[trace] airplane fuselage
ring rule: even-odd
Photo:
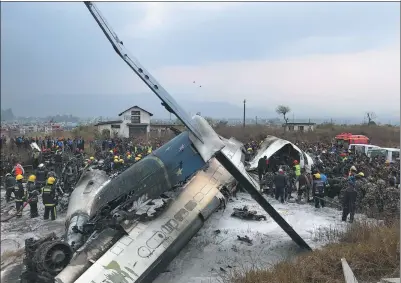
[[[67,213],[66,227],[68,227],[66,241],[76,249],[82,244],[82,236],[72,230],[73,226],[81,227],[113,201],[125,196],[130,196],[133,201],[137,200],[142,202],[150,199],[159,197],[162,193],[168,191],[176,185],[186,180],[200,169],[206,164],[193,146],[188,134],[188,132],[183,132],[167,143],[127,169],[115,178],[110,180],[104,172],[99,170],[94,170],[85,172],[71,195]]]

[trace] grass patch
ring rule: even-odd
[[[387,224],[368,221],[355,222],[342,231],[337,229],[330,228],[327,233],[333,233],[333,236],[323,235],[329,239],[338,238],[338,243],[331,243],[320,249],[312,252],[301,255],[291,260],[286,260],[276,264],[269,268],[253,268],[245,271],[237,270],[233,271],[227,278],[223,279],[224,282],[241,283],[265,283],[269,282],[274,283],[344,283],[344,278],[340,258],[345,258],[353,271],[357,279],[361,282],[377,282],[384,277],[400,277],[400,248],[399,244],[400,234],[400,229],[399,220],[394,222]]]

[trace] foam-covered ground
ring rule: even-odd
[[[173,283],[188,283],[215,282],[223,275],[235,268],[243,270],[252,266],[265,266],[289,257],[292,257],[302,252],[298,247],[289,237],[260,207],[247,193],[239,193],[237,199],[228,202],[226,209],[214,213],[197,234],[171,263],[165,271],[156,279],[155,283],[169,282]],[[23,248],[25,239],[32,237],[38,238],[51,232],[61,235],[64,231],[64,214],[59,214],[57,221],[43,221],[43,206],[39,204],[40,217],[33,219],[29,219],[29,205],[24,209],[23,218],[14,218],[7,222],[1,223],[2,282],[16,282],[21,271],[22,255],[18,253],[9,255],[9,251],[17,251]],[[325,243],[316,241],[313,232],[320,227],[340,226],[345,225],[340,222],[340,212],[330,208],[317,209],[307,204],[286,203],[282,204],[268,197],[269,201],[279,212],[307,242],[314,249]],[[242,207],[246,205],[249,210],[255,210],[259,213],[267,216],[267,221],[251,221],[231,217],[234,207]],[[252,241],[252,245],[238,240],[237,236],[248,236]],[[13,204],[5,205],[2,199],[2,211],[9,209]],[[11,208],[11,212],[16,210]]]
[[[225,211],[220,211],[213,214],[197,234],[172,262],[165,271],[156,279],[154,283],[197,283],[216,282],[235,267],[241,271],[254,266],[266,266],[286,258],[292,257],[302,252],[292,240],[262,209],[248,194],[240,193],[237,200],[229,202]],[[306,241],[313,248],[317,248],[325,243],[317,241],[315,232],[318,228],[335,226],[340,228],[345,224],[341,222],[341,216],[339,211],[330,208],[316,209],[312,205],[291,203],[282,204],[275,200],[268,197],[269,201],[290,224]],[[249,210],[255,210],[259,213],[267,216],[267,221],[251,221],[230,217],[234,207],[239,207],[248,205]],[[254,242],[250,245],[238,240],[236,235],[247,236]],[[220,233],[215,232],[220,229]]]
[[[56,221],[43,221],[44,207],[40,200],[38,204],[39,217],[31,219],[29,211],[29,205],[26,206],[23,211],[23,215],[20,219],[15,217],[6,222],[1,222],[1,282],[8,283],[17,282],[21,270],[20,266],[22,262],[25,239],[32,238],[39,238],[52,232],[54,232],[58,235],[64,234],[64,227],[65,213],[58,213]],[[16,211],[14,202],[6,203],[5,200],[5,190],[1,190],[1,207],[2,219],[6,217],[8,213],[13,215]]]

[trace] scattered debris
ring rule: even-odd
[[[246,235],[247,236],[242,237],[238,235],[237,234],[237,239],[243,242],[245,242],[251,245],[253,244],[251,239]]]
[[[257,214],[257,211],[249,211],[247,206],[242,207],[244,208],[234,208],[234,212],[230,215],[233,217],[242,218],[240,219],[249,220],[255,220],[259,221],[268,219],[266,217],[266,216]]]

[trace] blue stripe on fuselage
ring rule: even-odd
[[[191,149],[192,143],[189,138],[189,132],[183,132],[167,143],[153,152],[152,151],[152,155],[156,156],[163,162],[169,176],[171,185],[174,185],[185,180],[190,176],[202,168],[205,164],[202,158],[197,151],[192,148]]]

